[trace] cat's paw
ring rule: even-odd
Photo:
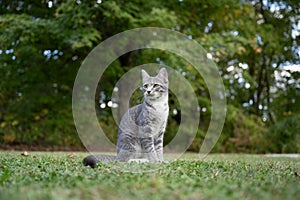
[[[147,159],[131,159],[127,162],[129,163],[133,162],[142,163],[147,163],[150,161]]]

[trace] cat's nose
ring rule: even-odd
[[[151,92],[152,91],[147,91],[147,94],[150,94]]]

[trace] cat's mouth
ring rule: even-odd
[[[145,96],[148,98],[157,98],[157,95],[154,93],[145,93]]]
[[[151,94],[147,93],[146,96],[149,100],[156,100],[160,98],[161,96],[161,95],[154,93],[149,93]]]
[[[159,98],[154,94],[147,94],[146,96],[148,97],[146,98],[153,99]]]

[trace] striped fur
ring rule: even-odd
[[[146,71],[142,70],[142,77],[144,97],[144,101],[143,103],[129,109],[124,115],[120,123],[118,134],[117,147],[117,156],[93,155],[86,157],[83,161],[84,165],[88,165],[95,168],[97,162],[107,162],[117,160],[126,162],[132,159],[147,159],[153,163],[163,161],[163,139],[169,112],[168,101],[168,75],[166,69],[162,68],[156,77],[150,77]]]

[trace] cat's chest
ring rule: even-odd
[[[167,104],[159,104],[154,106],[154,111],[152,111],[158,115],[168,115],[169,112],[169,108]]]
[[[158,106],[157,104],[155,107],[151,107],[151,108],[148,107],[143,119],[144,123],[141,123],[146,127],[150,129],[151,130],[150,132],[154,134],[161,132],[161,130],[165,128],[168,116],[169,110],[168,106],[162,105]]]
[[[151,104],[153,105],[147,107],[147,111],[150,118],[150,116],[157,118],[155,119],[159,119],[161,118],[163,120],[168,117],[169,112],[169,108],[167,103],[159,103],[155,104]]]

